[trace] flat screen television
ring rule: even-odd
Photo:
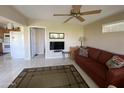
[[[50,42],[50,50],[63,50],[64,48],[64,42]]]

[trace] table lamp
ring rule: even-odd
[[[81,46],[79,47],[84,47],[82,46],[82,42],[84,42],[84,37],[82,36],[80,37],[79,38],[80,43],[81,41]]]

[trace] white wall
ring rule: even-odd
[[[92,23],[88,25],[84,26],[84,34],[86,38],[86,45],[89,46],[101,49],[115,53],[122,54],[124,54],[124,32],[116,32],[104,33],[103,35],[102,30],[102,25],[105,24],[110,23],[115,21],[124,20],[124,13],[118,13],[120,14],[113,15],[111,16],[100,20]]]
[[[58,53],[53,52],[55,51],[50,51],[49,44],[50,41],[63,41],[65,42],[65,50],[69,51],[70,46],[80,46],[80,42],[78,40],[80,36],[83,36],[83,27],[80,25],[64,24],[62,23],[60,24],[56,22],[51,22],[36,20],[30,20],[29,23],[30,26],[35,26],[46,27],[46,31],[45,35],[46,33],[45,42],[46,40],[45,45],[46,46],[45,49],[46,53],[45,57],[48,58],[62,58],[62,54],[60,52]],[[60,39],[58,40],[59,39],[54,40],[52,39],[50,40],[49,37],[49,32],[56,32],[65,33],[65,39]]]
[[[25,26],[24,27],[24,46],[25,56],[25,60],[30,60],[31,58],[30,44],[30,31],[29,27]]]

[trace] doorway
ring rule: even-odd
[[[30,51],[31,55],[31,58],[33,58],[37,56],[38,55],[46,57],[45,56],[45,28],[31,27],[30,28],[30,46],[31,50],[30,48],[31,53]]]

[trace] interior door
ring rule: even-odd
[[[11,56],[13,58],[24,58],[24,39],[23,32],[16,32],[12,31],[14,32],[10,32],[10,42]]]

